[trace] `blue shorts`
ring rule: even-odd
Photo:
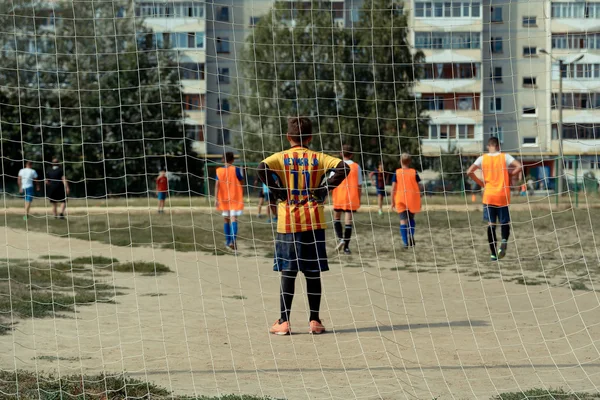
[[[386,193],[385,188],[377,188],[377,195],[380,195],[384,197],[386,196]]]
[[[315,272],[329,271],[326,249],[325,232],[323,228],[318,230],[294,233],[277,233],[275,255],[273,271],[292,271]]]
[[[24,198],[25,202],[32,202],[33,200],[34,193],[34,189],[35,188],[31,187],[23,190],[24,194]]]
[[[508,206],[501,206],[485,205],[484,203],[483,213],[483,217],[484,221],[491,223],[496,223],[498,222],[503,225],[510,223],[510,215]]]
[[[158,192],[157,196],[158,198],[158,200],[166,200],[167,194],[167,192]]]

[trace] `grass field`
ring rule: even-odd
[[[240,251],[236,257],[224,247],[222,217],[200,205],[165,214],[109,206],[104,213],[75,213],[64,220],[54,220],[37,208],[27,222],[17,213],[6,213],[0,220],[0,242],[5,252],[0,263],[0,349],[0,392],[15,394],[17,389],[15,367],[20,369],[21,398],[92,398],[121,399],[152,393],[149,398],[181,398],[235,394],[231,399],[287,398],[340,397],[388,398],[577,399],[599,398],[600,376],[599,328],[600,214],[597,209],[515,207],[508,257],[500,262],[490,262],[485,228],[480,211],[446,211],[443,204],[417,216],[416,248],[402,250],[396,215],[357,212],[351,257],[337,254],[332,230],[327,231],[331,273],[324,277],[323,317],[333,334],[315,338],[299,333],[287,339],[270,336],[265,330],[277,314],[277,275],[271,272],[274,226],[248,213],[240,219]],[[306,308],[299,283],[292,326],[301,326]],[[97,374],[110,372],[110,379]]]

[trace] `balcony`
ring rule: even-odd
[[[423,155],[428,156],[437,156],[453,148],[457,149],[464,155],[481,155],[483,143],[481,139],[423,139],[422,142],[421,147]]]

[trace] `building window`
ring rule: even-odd
[[[528,57],[537,55],[537,47],[529,47],[527,46],[523,48],[523,56]]]
[[[536,107],[532,106],[525,106],[527,107],[523,107],[523,116],[536,116],[537,114],[537,112]]]
[[[522,143],[524,147],[536,147],[537,145],[537,137],[523,137]]]
[[[600,124],[563,124],[563,139],[578,140],[600,140]],[[555,123],[553,126],[553,139],[557,139],[557,126]]]
[[[552,18],[572,18],[576,19],[587,18],[600,18],[600,3],[594,2],[585,2],[581,1],[573,2],[558,2],[552,1],[551,14]]]
[[[431,96],[425,95],[427,96],[423,96],[422,101],[425,109],[427,110],[434,111],[443,110],[444,108],[444,99],[441,97]]]
[[[179,68],[180,74],[180,79],[193,80],[205,80],[204,68],[204,64],[194,63],[182,63]]]
[[[502,67],[494,67],[492,71],[492,74],[491,79],[496,83],[502,83],[503,79],[502,74]]]
[[[218,99],[217,102],[218,113],[226,113],[230,112],[230,104],[228,99]]]
[[[436,63],[434,64],[422,64],[421,67],[423,71],[423,79],[478,79],[480,76],[480,63]]]
[[[414,14],[415,18],[476,18],[480,17],[480,2],[462,1],[448,1],[444,2],[420,1],[416,1],[414,8]]]
[[[423,49],[479,49],[481,35],[477,32],[415,32],[415,47]]]
[[[503,127],[499,126],[491,126],[490,129],[490,136],[493,137],[497,137],[501,144],[502,142],[503,144]]]
[[[523,87],[536,87],[536,77],[524,77],[523,80]]]
[[[216,12],[215,19],[220,22],[229,22],[229,7],[223,6],[221,7],[217,7],[215,11]]]
[[[503,22],[502,11],[502,7],[495,6],[490,8],[491,14],[491,22],[494,23],[499,23]]]
[[[429,138],[434,140],[439,139],[474,139],[475,127],[474,125],[457,124],[433,124],[429,126]]]
[[[219,68],[218,71],[218,83],[229,84],[230,82],[230,77],[229,68]]]
[[[502,98],[500,97],[492,97],[491,99],[490,97],[489,107],[489,111],[492,112],[501,112],[502,110]]]
[[[204,127],[200,125],[185,125],[185,130],[186,138],[193,141],[204,141]]]
[[[219,130],[218,141],[218,145],[230,145],[231,143],[230,130],[224,128]]]
[[[600,64],[581,64],[563,64],[563,67],[560,73],[561,73],[562,77],[568,79],[596,79],[600,78]],[[553,69],[554,69],[553,78],[555,81],[559,78],[556,64],[554,64]]]
[[[188,33],[155,33],[155,43],[158,48],[193,49],[204,49],[204,32],[190,32]]]
[[[184,2],[177,2],[161,0],[152,1],[136,2],[135,13],[137,17],[149,17],[172,18],[188,18],[186,17],[200,18],[204,18],[204,3],[197,0]]]
[[[194,94],[189,94],[184,96],[184,109],[190,111],[198,111],[203,109],[204,107],[204,95]]]
[[[551,44],[552,48],[561,49],[600,49],[600,33],[574,33],[572,34],[552,34]]]
[[[537,18],[534,16],[523,16],[523,27],[536,27],[537,25]]]
[[[217,37],[216,44],[216,52],[219,53],[229,53],[229,41],[227,37]]]
[[[570,109],[600,109],[600,93],[595,93],[586,92],[582,93],[563,93],[562,104],[563,108]],[[558,94],[553,92],[552,97],[552,101],[551,105],[552,109],[557,109],[557,104]]]
[[[494,53],[502,53],[503,51],[503,41],[501,37],[492,37],[490,42],[491,48],[491,52]]]
[[[259,22],[261,18],[262,17],[256,16],[251,16],[250,19],[249,25],[252,27],[256,26]]]

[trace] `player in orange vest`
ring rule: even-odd
[[[353,213],[360,208],[361,190],[363,180],[361,167],[352,160],[353,155],[351,147],[344,144],[341,155],[343,160],[350,168],[350,172],[346,178],[332,193],[332,197],[334,212],[334,229],[339,242],[335,250],[343,250],[345,254],[350,255],[351,253],[349,246],[353,225]],[[341,214],[345,214],[345,226],[342,230]]]
[[[509,212],[511,176],[517,176],[521,173],[522,165],[510,155],[500,151],[500,144],[498,138],[493,137],[488,140],[488,154],[479,157],[472,166],[468,169],[467,174],[480,186],[484,188],[483,201],[483,218],[488,224],[487,232],[492,262],[502,258],[506,255],[508,239],[510,234],[510,216]],[[498,220],[501,226],[501,246],[497,251],[496,225]],[[483,182],[475,173],[478,169],[482,169]]]
[[[400,219],[400,231],[403,242],[405,248],[411,247],[415,245],[414,237],[416,225],[414,216],[421,211],[421,198],[420,177],[415,169],[410,168],[411,158],[410,154],[404,153],[401,157],[401,168],[397,169],[392,179],[392,209],[399,213]]]
[[[237,250],[238,217],[242,215],[244,207],[243,190],[242,184],[244,177],[242,170],[234,165],[234,154],[231,152],[226,152],[224,159],[224,166],[217,168],[216,173],[215,195],[216,199],[215,205],[217,210],[221,211],[224,218],[224,232],[226,240],[226,245],[233,250]]]

